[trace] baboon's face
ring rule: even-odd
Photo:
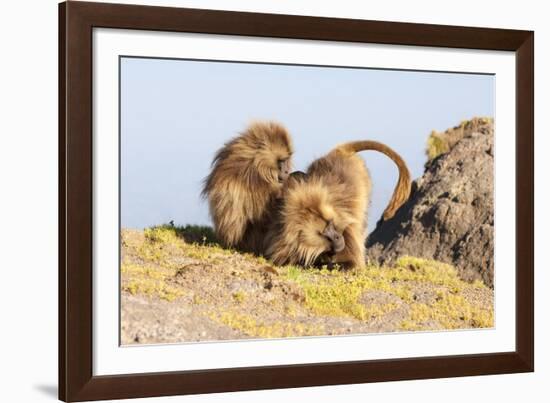
[[[329,255],[333,255],[342,251],[345,247],[345,243],[343,233],[337,229],[333,222],[329,221],[324,229],[321,234],[325,239],[329,241],[329,248],[327,251]]]
[[[345,243],[342,229],[338,227],[330,217],[326,217],[317,211],[312,210],[305,212],[304,223],[297,226],[302,229],[299,231],[301,244],[305,247],[315,252],[315,255],[326,255],[331,256],[342,251],[345,247]]]
[[[344,219],[336,214],[331,206],[329,198],[325,191],[321,191],[314,185],[302,182],[290,188],[286,196],[284,216],[287,237],[286,241],[290,244],[296,243],[297,248],[289,248],[297,251],[297,260],[306,265],[312,265],[321,255],[330,257],[342,251],[345,247],[345,240],[343,235],[346,225]]]
[[[281,183],[285,182],[288,178],[290,174],[291,168],[290,156],[289,156],[285,158],[278,159],[277,164],[277,168],[278,172],[277,177],[279,182]]]
[[[286,150],[281,147],[277,149],[273,147],[266,146],[265,150],[262,148],[258,149],[257,154],[254,159],[254,165],[262,180],[274,186],[278,187],[288,179],[291,168],[291,155],[290,150]]]
[[[254,134],[260,134],[250,139],[251,143],[249,148],[252,152],[251,169],[259,174],[260,178],[264,181],[276,187],[278,187],[287,180],[291,170],[292,164],[291,165],[292,147],[289,135],[283,127],[271,124],[268,130],[263,130],[259,133],[255,132]]]

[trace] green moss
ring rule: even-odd
[[[247,294],[246,293],[242,291],[238,291],[238,292],[233,293],[233,298],[238,304],[242,304],[246,299],[247,298]]]
[[[350,272],[307,269],[301,269],[291,266],[286,268],[285,276],[287,280],[297,283],[305,292],[305,305],[315,315],[346,316],[363,321],[367,321],[386,315],[398,307],[398,303],[368,304],[361,303],[360,298],[364,293],[372,291],[381,291],[397,297],[402,301],[412,307],[409,316],[402,324],[403,329],[421,328],[427,322],[436,321],[448,329],[463,327],[465,323],[475,327],[492,327],[492,308],[485,310],[471,306],[459,293],[469,287],[476,288],[485,287],[481,282],[469,284],[460,280],[454,267],[440,262],[406,256],[397,260],[394,267],[367,266],[363,269]],[[414,302],[413,288],[419,284],[425,284],[437,291],[436,301],[432,306]]]
[[[435,261],[406,256],[397,260],[393,267],[381,267],[369,265],[352,271],[306,268],[294,266],[277,267],[273,272],[282,287],[289,286],[296,298],[284,300],[274,298],[267,302],[283,319],[278,322],[270,322],[253,309],[254,315],[245,315],[242,311],[252,306],[249,295],[241,291],[230,294],[230,307],[236,311],[223,311],[214,315],[217,321],[254,337],[281,337],[318,334],[323,334],[322,328],[297,323],[298,314],[311,318],[318,316],[348,317],[361,322],[368,322],[385,316],[399,307],[399,315],[407,314],[399,327],[404,330],[419,330],[437,327],[449,329],[468,327],[492,327],[494,318],[492,307],[484,309],[469,303],[469,295],[479,295],[480,289],[487,288],[480,280],[470,284],[459,279],[455,268],[450,265]],[[146,229],[143,236],[134,232],[121,238],[129,260],[124,262],[121,267],[123,275],[122,289],[132,294],[140,294],[172,301],[183,295],[182,287],[172,280],[178,271],[184,270],[188,264],[199,263],[203,265],[231,265],[230,269],[244,274],[243,267],[266,270],[264,266],[271,265],[266,259],[248,254],[241,254],[233,250],[223,248],[216,244],[193,243],[187,242],[176,227],[163,225]],[[193,295],[193,303],[206,307],[213,306],[214,302],[202,291],[198,290]],[[388,297],[373,303],[364,303],[364,297],[368,292],[385,292]],[[418,287],[428,289],[434,300],[423,303],[417,301]]]
[[[448,294],[444,294],[434,303],[430,305],[421,303],[415,304],[410,307],[408,318],[403,321],[400,326],[402,330],[422,330],[427,322],[436,322],[442,329],[479,328],[488,328],[494,326],[494,316],[492,308],[486,309],[475,307],[468,303],[465,298],[459,295]]]
[[[150,242],[155,243],[175,243],[178,239],[175,229],[171,227],[161,226],[156,227],[146,228],[144,231],[144,235],[146,239]]]
[[[427,141],[426,155],[427,155],[429,161],[434,159],[441,155],[450,151],[450,147],[448,143],[445,139],[440,136],[442,135],[436,132],[437,131],[432,131]]]
[[[358,301],[361,294],[365,289],[358,284],[343,284],[341,283],[328,286],[306,287],[306,302],[309,308],[319,315],[340,316],[349,316],[362,321],[368,321],[384,315],[395,309],[398,305],[389,303],[387,304],[372,304],[368,306],[363,304]]]
[[[267,259],[262,256],[258,256],[251,254],[245,254],[245,256],[250,262],[255,263],[261,265],[270,265],[270,263]]]
[[[139,294],[151,297],[157,297],[169,301],[173,301],[184,294],[182,290],[176,287],[167,284],[165,280],[171,275],[159,267],[141,266],[130,264],[122,264],[121,271],[125,276],[122,286],[122,290],[130,293],[133,295]]]
[[[191,225],[187,225],[183,226],[179,226],[175,227],[176,233],[184,238],[186,242],[191,243],[199,243],[203,245],[217,244],[219,243],[212,228],[207,226]]]
[[[469,120],[462,120],[459,125],[440,133],[434,130],[430,134],[427,141],[426,154],[428,158],[428,163],[439,156],[448,152],[453,148],[455,144],[463,138],[469,136],[481,127],[486,126],[494,121],[493,118],[487,117],[475,117]]]
[[[319,325],[311,325],[293,322],[275,322],[271,323],[259,320],[252,316],[232,311],[227,311],[222,313],[210,314],[210,318],[214,321],[225,325],[242,332],[248,336],[262,338],[274,338],[293,337],[324,334],[323,327]]]
[[[306,269],[295,266],[285,266],[285,272],[284,274],[286,278],[287,279],[291,281],[297,282],[298,281],[304,276],[305,270]]]
[[[298,314],[298,310],[296,304],[289,304],[284,307],[284,314],[290,318],[296,318]]]
[[[456,292],[460,291],[467,284],[459,278],[456,269],[451,265],[436,261],[407,256],[403,256],[396,261],[395,267],[391,270],[397,280],[406,281],[426,282],[438,286],[444,286]]]
[[[166,278],[168,274],[161,268],[149,266],[141,266],[134,264],[128,264],[124,263],[121,268],[121,272],[130,276],[131,277],[144,277],[152,279],[162,280]]]
[[[136,247],[137,254],[143,260],[147,262],[153,262],[159,265],[172,268],[178,268],[179,264],[174,257],[178,256],[190,258],[213,264],[218,263],[220,255],[225,256],[235,254],[235,251],[223,248],[216,244],[210,244],[188,243],[181,235],[181,229],[167,225],[153,227],[144,229],[145,241]],[[180,228],[188,228],[189,226]]]
[[[374,304],[367,306],[359,301],[362,294],[366,291],[385,288],[383,281],[378,279],[379,273],[367,269],[354,272],[347,272],[323,269],[319,270],[313,269],[302,269],[292,266],[286,268],[285,278],[299,285],[303,290],[305,297],[305,305],[311,312],[317,315],[338,316],[348,316],[363,321],[367,321],[387,313],[396,308],[396,304]]]
[[[408,268],[410,272],[400,277],[411,281],[423,281],[442,288],[438,289],[436,301],[431,304],[416,303],[410,305],[409,316],[400,326],[405,330],[421,330],[427,322],[435,322],[445,329],[453,329],[475,327],[479,328],[492,327],[494,322],[494,313],[492,307],[482,308],[470,304],[461,293],[469,288],[487,288],[482,282],[478,281],[471,284],[462,281],[458,276],[455,268],[450,265],[439,262],[411,257],[403,257],[397,261],[397,267],[403,269]]]
[[[171,263],[172,259],[170,259],[174,252],[176,250],[182,246],[183,242],[177,235],[173,228],[155,227],[144,229],[144,242],[137,246],[137,255],[143,260],[147,262],[152,262],[165,267],[177,268]]]
[[[197,243],[202,245],[219,244],[212,227],[207,226],[193,225],[178,226],[170,224],[163,224],[158,226],[152,227],[147,230],[156,230],[170,232],[181,238],[188,243]]]

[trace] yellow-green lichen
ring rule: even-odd
[[[173,268],[177,268],[179,264],[174,262],[174,257],[177,256],[198,260],[202,262],[215,264],[220,262],[220,257],[231,255],[237,252],[227,249],[225,249],[216,244],[187,243],[175,227],[168,226],[161,226],[144,229],[145,241],[137,247],[138,256],[145,261],[150,261],[163,266]]]
[[[236,291],[238,292],[233,293],[233,298],[238,304],[242,304],[246,299],[247,298],[247,294],[245,292],[241,291]]]
[[[450,329],[493,326],[493,306],[483,307],[482,302],[488,298],[487,288],[480,280],[468,284],[460,279],[455,268],[450,265],[435,261],[406,256],[399,258],[391,267],[370,265],[350,271],[309,268],[290,266],[274,268],[265,258],[237,252],[206,241],[189,242],[179,227],[161,226],[147,229],[142,233],[135,231],[123,231],[121,237],[124,253],[121,267],[123,291],[172,301],[186,294],[185,302],[200,305],[199,309],[210,313],[210,319],[238,330],[251,337],[281,337],[323,334],[324,328],[317,323],[330,323],[333,319],[325,317],[343,317],[368,324],[376,319],[375,327],[386,320],[385,316],[403,330]],[[219,267],[221,274],[227,269],[232,275],[263,281],[269,276],[276,285],[271,292],[261,292],[258,303],[272,312],[268,319],[249,294],[243,291],[232,292],[228,287],[220,306],[218,297],[200,289],[185,289],[188,283],[185,272],[196,265],[202,266]],[[200,275],[200,268],[193,268],[189,275]],[[278,298],[282,290],[285,299]]]
[[[322,325],[314,325],[292,322],[284,322],[280,321],[271,323],[259,320],[253,316],[231,311],[224,312],[210,315],[210,319],[214,321],[225,325],[231,328],[242,332],[248,336],[262,338],[272,338],[293,337],[324,334]]]
[[[155,296],[166,301],[173,301],[184,294],[182,290],[169,284],[165,280],[169,275],[160,268],[144,266],[146,267],[131,264],[123,264],[120,271],[126,276],[122,283],[122,290],[128,292],[133,295],[139,294],[151,297]]]
[[[433,160],[439,156],[450,151],[450,146],[448,142],[443,138],[442,138],[441,134],[433,130],[428,138],[427,143],[426,154],[429,160]]]
[[[402,330],[421,330],[425,327],[426,323],[433,322],[443,329],[478,328],[488,328],[494,326],[494,317],[492,308],[486,309],[474,306],[467,302],[465,298],[459,295],[448,294],[441,297],[431,305],[419,303],[410,306],[408,317],[402,322],[400,326]]]
[[[434,130],[430,133],[427,141],[426,154],[428,158],[428,162],[449,151],[453,148],[455,144],[463,138],[467,137],[479,129],[492,123],[494,118],[486,117],[475,117],[470,120],[462,120],[459,125],[447,130],[444,132],[438,132]]]
[[[381,291],[398,298],[403,302],[413,307],[401,327],[407,329],[414,327],[421,328],[423,323],[435,321],[449,328],[462,327],[466,321],[471,327],[492,327],[492,307],[485,309],[477,308],[467,302],[459,293],[469,287],[474,288],[486,287],[481,283],[468,284],[459,278],[455,268],[445,263],[412,257],[404,256],[397,260],[394,267],[367,266],[361,269],[350,272],[307,269],[288,267],[285,274],[287,280],[297,283],[304,290],[306,307],[317,315],[346,316],[365,321],[386,315],[398,307],[399,303],[393,302],[368,304],[361,301],[361,296],[370,291]],[[429,305],[415,302],[413,290],[421,284],[430,287],[437,296],[435,304]]]

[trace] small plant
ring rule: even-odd
[[[471,136],[475,132],[479,130],[483,131],[483,127],[492,123],[494,119],[486,117],[477,117],[470,120],[462,120],[459,125],[447,130],[443,132],[432,131],[427,141],[426,154],[428,158],[426,165],[439,156],[449,152],[461,139]]]
[[[231,311],[226,311],[221,313],[212,313],[209,318],[214,321],[225,325],[240,331],[249,336],[261,338],[271,338],[292,337],[312,335],[319,335],[324,333],[323,327],[319,325],[311,325],[293,322],[281,321],[267,322],[269,321],[259,320],[253,316]]]
[[[184,294],[182,290],[169,284],[165,280],[172,274],[161,268],[150,266],[139,266],[135,264],[123,264],[120,271],[125,274],[130,278],[122,283],[122,289],[133,295],[141,294],[150,297],[156,297],[171,302]]]
[[[247,296],[248,295],[244,292],[242,291],[238,291],[234,293],[233,294],[233,298],[237,303],[242,304],[245,300]]]
[[[426,153],[429,161],[434,159],[441,155],[446,153],[450,151],[450,146],[448,142],[443,138],[441,134],[435,131],[432,131],[428,139]]]
[[[189,225],[182,226],[174,225],[174,221],[170,221],[170,223],[151,227],[144,230],[146,237],[151,237],[160,234],[170,234],[182,238],[188,243],[194,243],[201,244],[204,246],[214,244],[218,244],[214,231],[211,227],[198,225]]]

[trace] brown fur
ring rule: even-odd
[[[323,235],[324,229],[331,223],[344,238],[345,244],[344,249],[330,257],[330,261],[346,267],[360,267],[365,264],[366,216],[370,196],[371,184],[370,177],[364,162],[356,153],[363,150],[374,150],[379,151],[390,157],[399,168],[399,180],[392,197],[384,213],[384,220],[391,218],[399,207],[409,198],[411,183],[409,170],[400,156],[388,147],[380,143],[371,141],[359,141],[345,144],[338,147],[325,156],[313,162],[308,168],[306,177],[289,183],[277,219],[266,239],[267,245],[267,255],[277,264],[296,264],[308,266],[328,258],[327,254],[331,249],[331,240]]]
[[[254,122],[244,132],[227,143],[217,153],[212,164],[212,171],[205,180],[203,194],[209,201],[210,212],[218,239],[226,246],[260,254],[267,225],[271,221],[269,217],[277,198],[281,195],[282,183],[280,163],[285,160],[285,169],[289,169],[292,150],[291,138],[284,127],[274,122]]]

